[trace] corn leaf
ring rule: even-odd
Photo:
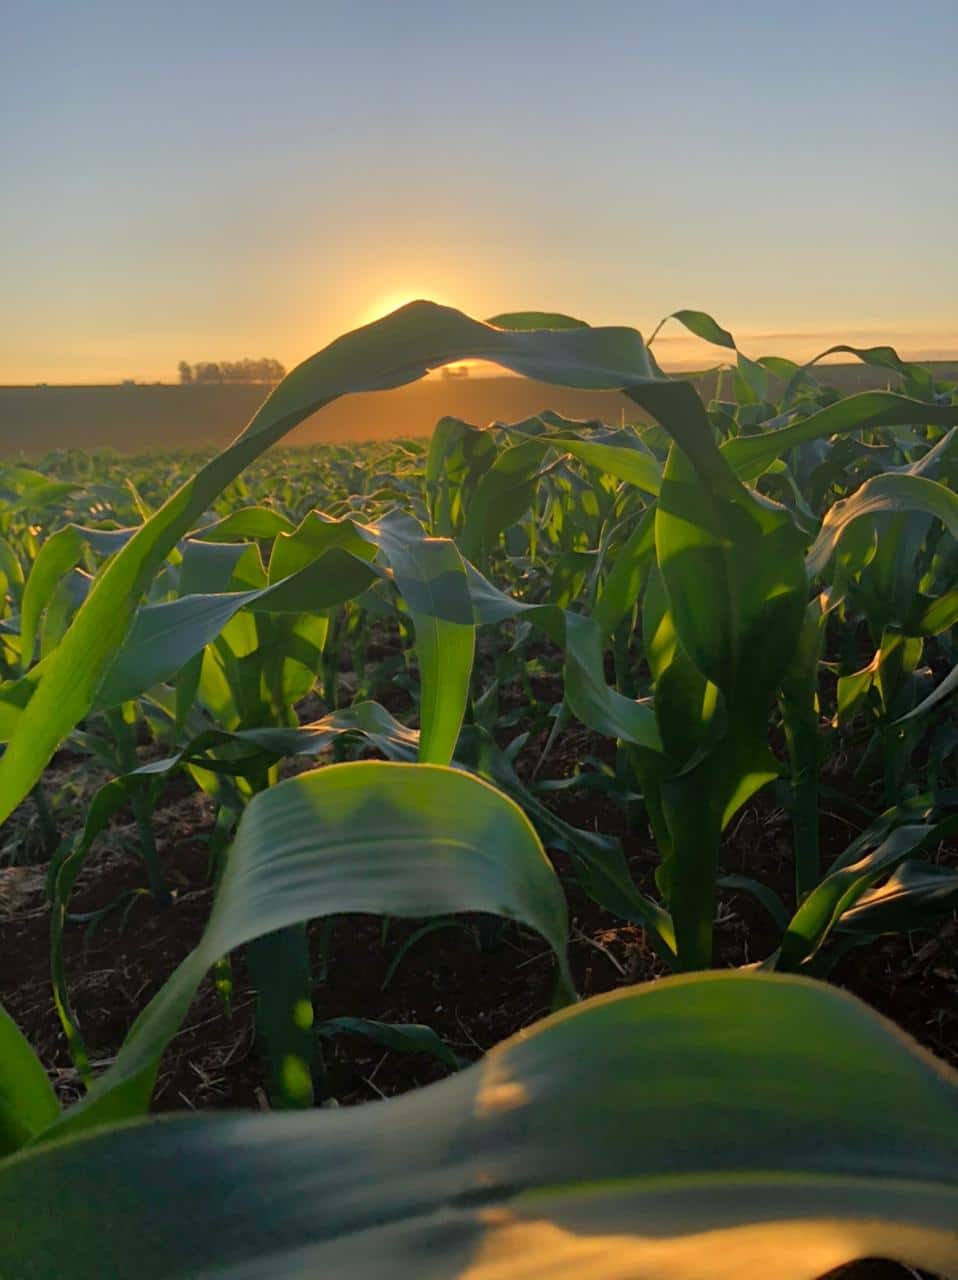
[[[954,537],[958,537],[958,496],[940,482],[919,475],[900,473],[885,473],[868,479],[851,497],[835,503],[827,513],[819,533],[806,558],[806,566],[810,577],[817,577],[824,571],[844,532],[853,522],[864,517],[880,514],[919,511],[938,518]]]
[[[600,997],[540,1022],[451,1078],[403,1097],[357,1108],[269,1115],[198,1116],[136,1124],[27,1152],[0,1166],[0,1273],[26,1280],[136,1275],[144,1280],[184,1280],[188,1277],[285,1280],[314,1275],[481,1280],[590,1276],[595,1280],[711,1280],[720,1273],[741,1280],[811,1280],[858,1257],[887,1256],[947,1277],[958,1278],[958,1079],[851,996],[804,979],[725,973],[672,979]]]
[[[810,957],[823,943],[845,912],[850,911],[882,877],[894,871],[898,866],[937,838],[944,838],[946,823],[937,827],[914,823],[900,826],[891,831],[877,847],[853,863],[833,868],[800,906],[786,930],[777,959],[777,967],[784,972],[793,969]]]
[[[726,442],[720,452],[741,480],[747,483],[756,479],[777,459],[790,449],[805,442],[863,429],[922,423],[949,427],[958,423],[958,405],[936,405],[887,392],[875,391],[849,396],[791,425],[751,436],[738,437]]]
[[[9,1014],[0,1004],[0,1158],[13,1152],[25,1144],[56,1119],[61,1109],[41,1063]]]
[[[439,766],[368,761],[329,766],[270,787],[252,800],[241,819],[205,932],[195,948],[137,1019],[115,1062],[82,1102],[66,1113],[55,1132],[83,1128],[142,1112],[147,1106],[160,1055],[183,1020],[202,978],[218,959],[242,944],[315,917],[355,911],[410,918],[479,910],[515,919],[539,931],[556,953],[565,993],[573,994],[565,957],[566,907],[560,884],[528,819],[511,800],[475,777]],[[61,905],[76,868],[67,861],[57,892]],[[289,1071],[303,1076],[296,1064]]]

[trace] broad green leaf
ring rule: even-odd
[[[852,354],[863,363],[873,367],[889,369],[914,380],[926,389],[930,389],[932,382],[930,371],[918,364],[903,361],[891,346],[877,346],[869,348],[861,348],[845,344],[837,344],[821,352],[797,370],[792,383],[786,388],[785,401],[789,400],[799,378],[807,375],[807,371],[832,354]]]
[[[958,687],[958,664],[951,671],[935,688],[932,692],[913,708],[893,723],[900,724],[916,718],[927,713],[954,693]]]
[[[459,540],[464,555],[471,560],[476,560],[491,547],[500,532],[520,519],[533,501],[543,470],[543,460],[549,447],[533,439],[504,450],[478,481]]]
[[[801,372],[800,366],[790,359],[776,356],[759,357],[758,363],[768,370],[775,377],[786,381]]]
[[[870,515],[869,522],[874,529],[877,543],[874,554],[861,572],[855,590],[856,601],[867,619],[873,634],[893,626],[907,631],[916,605],[917,571],[934,517],[922,511],[886,512]]]
[[[719,877],[717,884],[722,888],[748,893],[763,907],[779,931],[784,933],[788,925],[788,913],[780,897],[773,889],[751,877],[739,874],[727,874]]]
[[[455,543],[448,539],[426,538],[419,524],[407,517],[386,518],[376,526],[380,543],[391,564],[399,590],[411,614],[415,630],[421,682],[420,711],[420,760],[433,764],[449,764],[455,747],[466,708],[475,647],[475,630],[464,562]]]
[[[60,505],[63,499],[80,489],[81,485],[75,482],[64,482],[50,481],[44,477],[41,483],[28,488],[21,497],[3,503],[5,511],[11,514],[26,512],[37,512],[47,507]]]
[[[548,438],[551,446],[565,451],[582,462],[617,479],[628,482],[646,493],[654,496],[658,494],[661,482],[661,469],[655,458],[640,449],[627,448],[600,440],[585,440],[570,436],[557,435]]]
[[[41,663],[49,656],[59,643],[76,613],[88,596],[92,583],[90,575],[78,568],[73,568],[60,580],[46,603],[40,628],[40,645]]]
[[[881,513],[920,511],[939,518],[953,536],[958,536],[958,495],[939,482],[922,476],[902,473],[885,473],[868,479],[851,497],[835,503],[827,512],[820,531],[806,558],[808,575],[814,579],[824,571],[844,532],[853,522],[864,517]]]
[[[182,597],[192,595],[207,596],[226,591],[233,585],[239,587],[248,585],[245,581],[233,584],[234,576],[246,577],[241,568],[247,559],[259,560],[257,547],[244,543],[210,542],[187,539],[182,545],[182,558],[179,568],[178,595]],[[204,667],[204,655],[200,647],[176,672],[176,731],[178,735],[184,728],[198,692]],[[132,680],[142,679],[146,673],[146,665],[152,663],[154,654],[148,649],[142,660],[138,657],[131,661]],[[126,644],[117,657],[121,660],[132,639],[128,636]],[[141,615],[137,615],[133,629],[141,621]]]
[[[14,600],[18,600],[22,594],[24,579],[23,569],[18,556],[7,539],[0,537],[0,581],[5,580],[3,587],[4,595],[9,591]]]
[[[28,467],[21,467],[14,465],[1,465],[0,470],[0,486],[8,490],[8,494],[22,494],[41,489],[50,482],[48,477],[41,472]]]
[[[354,912],[413,917],[484,911],[519,921],[539,931],[556,954],[566,995],[573,993],[565,955],[567,924],[565,900],[559,882],[529,821],[511,800],[476,777],[434,765],[361,762],[329,766],[270,787],[251,801],[240,822],[215,899],[212,914],[200,942],[136,1020],[113,1066],[99,1079],[85,1099],[70,1110],[55,1132],[83,1128],[140,1113],[147,1107],[160,1055],[179,1027],[206,972],[226,953],[255,939],[315,917]],[[67,881],[77,870],[68,861],[60,875]],[[62,884],[57,891],[61,905],[65,898]]]
[[[718,690],[689,659],[679,640],[665,594],[661,573],[653,565],[642,605],[642,632],[645,655],[654,683],[654,707],[662,743],[676,772],[683,769],[710,744],[714,745],[724,728],[719,715]]]
[[[751,360],[739,350],[736,357],[735,380],[738,398],[743,405],[757,405],[766,400],[769,392],[769,371],[760,363]]]
[[[435,1058],[452,1070],[459,1070],[463,1063],[430,1026],[412,1023],[387,1023],[356,1017],[339,1017],[318,1023],[315,1028],[315,1033],[324,1038],[333,1038],[342,1034],[359,1036],[372,1040],[386,1048],[406,1053],[423,1053]]]
[[[69,525],[51,534],[44,543],[34,561],[24,588],[20,621],[22,670],[26,671],[32,662],[42,613],[61,580],[76,564],[82,553],[85,542],[76,526]]]
[[[929,926],[958,906],[958,871],[950,867],[908,860],[902,863],[883,885],[864,894],[858,899],[854,907],[844,913],[837,926],[841,932],[852,931],[872,935],[887,932],[904,932]]]
[[[958,587],[930,601],[925,597],[923,601],[924,607],[917,621],[916,628],[917,633],[926,636],[934,636],[948,630],[958,624]]]
[[[424,763],[450,764],[464,717],[475,650],[475,627],[471,624],[444,621],[432,613],[419,612],[413,615],[416,650],[421,677],[420,711],[420,758]],[[436,568],[444,564],[463,573],[463,595],[467,596],[461,558],[453,542],[433,545],[434,553],[428,557]]]
[[[177,589],[177,596],[208,595],[228,591],[264,585],[261,564],[256,547],[248,543],[205,541],[189,538],[182,543]]]
[[[645,512],[626,542],[616,553],[612,566],[598,594],[591,616],[605,636],[609,635],[628,616],[639,599],[648,574],[655,561],[654,530],[654,506]]]
[[[847,728],[856,714],[862,709],[874,684],[880,653],[876,651],[874,658],[866,667],[838,679],[836,692],[837,704],[836,720],[839,727]]]
[[[770,975],[724,973],[667,980],[601,997],[549,1018],[492,1050],[480,1063],[399,1099],[348,1109],[265,1115],[211,1115],[149,1121],[26,1152],[0,1167],[0,1273],[22,1280],[89,1280],[135,1274],[145,1280],[291,1280],[313,1275],[480,1280],[587,1276],[597,1280],[713,1280],[717,1272],[743,1280],[812,1280],[854,1259],[885,1255],[955,1280],[958,1268],[958,1078],[854,999],[822,984]]]
[[[274,541],[269,560],[268,581],[273,585],[310,565],[327,552],[335,548],[346,551],[359,558],[372,559],[379,541],[373,528],[348,517],[336,519],[318,511],[311,511],[292,532],[280,534]]]
[[[741,404],[751,404],[766,397],[768,388],[768,371],[774,363],[766,359],[759,362],[752,361],[739,350],[731,332],[720,326],[710,314],[700,310],[681,309],[663,318],[655,328],[647,341],[650,348],[658,334],[668,321],[674,319],[678,321],[690,332],[704,341],[736,352],[735,379],[736,392]],[[695,378],[704,376],[700,373],[691,375]]]
[[[747,501],[747,492],[715,442],[713,429],[701,399],[694,387],[688,381],[653,380],[632,384],[624,390],[629,398],[652,414],[665,428],[691,464],[701,485],[718,499],[741,503]]]
[[[0,1159],[20,1148],[52,1123],[60,1113],[60,1108],[43,1066],[11,1017],[0,1004]]]
[[[683,309],[672,313],[661,321],[649,339],[650,343],[668,320],[673,319],[677,320],[692,333],[705,341],[727,349],[736,350],[736,343],[732,334],[717,323],[712,316],[705,312],[696,310]]]
[[[898,704],[903,688],[910,682],[922,654],[924,641],[919,637],[907,636],[888,627],[882,634],[876,665],[875,686],[879,693],[883,712],[886,716],[893,714],[893,710]]]
[[[585,322],[560,313],[533,311],[504,313],[491,318],[486,321],[489,325],[502,329],[514,331],[576,329],[588,327]]]
[[[790,923],[783,938],[776,966],[784,971],[796,968],[820,947],[844,913],[856,906],[862,897],[881,877],[894,871],[900,863],[913,856],[935,839],[940,829],[924,824],[907,824],[892,830],[877,847],[849,865],[842,865],[832,870],[800,906]]]
[[[720,688],[730,703],[745,695],[766,700],[783,675],[798,639],[806,604],[807,589],[801,553],[802,539],[785,507],[745,493],[730,500],[697,484],[688,459],[675,448],[671,449],[655,518],[656,553],[676,631],[684,648],[697,668]]]
[[[437,424],[432,433],[425,467],[424,480],[430,514],[431,530],[436,535],[451,536],[459,526],[476,484],[498,455],[495,434],[451,417],[443,417]]]
[[[258,538],[271,540],[281,533],[291,534],[296,527],[292,522],[270,507],[242,507],[220,520],[198,529],[190,536],[195,539],[205,541],[227,542],[236,539]]]
[[[182,765],[193,766],[205,775],[256,775],[285,756],[318,757],[338,737],[365,742],[391,760],[409,763],[417,759],[419,734],[399,723],[378,703],[367,702],[331,714],[312,724],[294,728],[256,728],[231,732],[220,727],[205,730],[174,755],[150,762],[103,785],[87,807],[86,818],[68,859],[62,864],[55,879],[51,943],[51,961],[54,1001],[74,1059],[83,1074],[88,1074],[88,1054],[69,1008],[63,953],[63,931],[71,890],[96,841],[116,813],[134,796],[175,773]],[[166,711],[171,722],[175,715],[175,700]],[[517,781],[513,797],[525,800]],[[153,690],[147,705],[155,705],[157,691]],[[503,789],[510,791],[507,778]]]
[[[782,679],[779,698],[791,770],[793,853],[795,872],[795,900],[799,904],[819,881],[821,872],[818,784],[820,748],[818,682],[827,618],[820,596],[808,603],[798,645]],[[843,690],[839,680],[838,695],[839,715],[843,714],[842,702]]]

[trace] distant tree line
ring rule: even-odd
[[[237,383],[277,383],[285,376],[286,370],[282,363],[272,358],[251,359],[247,358],[237,361],[199,362],[192,364],[182,360],[178,367],[180,382],[184,384]]]

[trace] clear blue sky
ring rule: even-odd
[[[481,315],[522,307],[551,308],[649,330],[662,314],[684,305],[710,310],[756,353],[794,351],[834,337],[898,341],[907,351],[958,350],[957,0],[724,3],[686,3],[390,0],[169,3],[15,0],[6,9],[0,64],[2,198],[0,205],[1,382],[175,376],[175,361],[268,354],[292,363],[388,303],[424,293]],[[677,338],[660,353],[685,354]]]

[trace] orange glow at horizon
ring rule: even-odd
[[[435,290],[422,289],[418,290],[396,290],[380,295],[362,309],[357,320],[358,325],[365,325],[388,315],[413,301],[427,300],[448,305],[444,297],[437,295]]]

